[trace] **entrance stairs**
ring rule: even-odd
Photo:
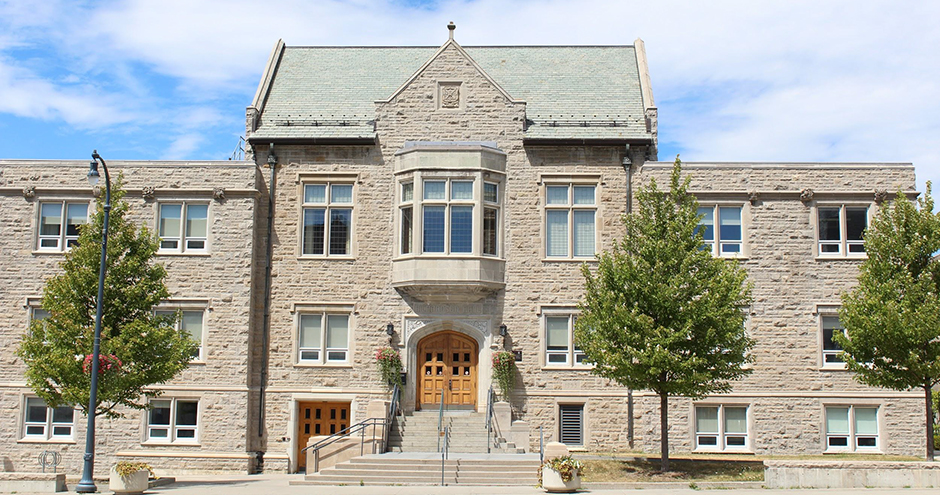
[[[476,453],[481,454],[492,453],[517,454],[525,451],[497,435],[487,436],[485,413],[458,410],[444,412],[442,427],[449,427],[449,432],[447,450],[452,453]],[[439,438],[438,425],[440,418],[439,411],[416,411],[412,414],[395,417],[389,439],[389,452],[427,453],[439,451],[439,446],[443,447],[444,437]],[[490,442],[490,450],[486,450],[488,437]]]
[[[291,485],[364,485],[368,486],[383,485],[440,485],[442,481],[442,462],[440,453],[406,453],[366,454],[365,455],[306,476],[304,480],[291,481]],[[532,486],[538,483],[539,454],[469,454],[453,453],[443,463],[443,484],[449,485]]]

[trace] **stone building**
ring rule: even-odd
[[[299,453],[311,436],[329,434],[370,417],[369,404],[390,397],[376,370],[375,351],[390,345],[402,353],[407,375],[401,403],[406,413],[440,407],[486,411],[492,382],[491,355],[501,349],[516,351],[518,374],[511,407],[520,446],[537,450],[540,434],[576,449],[659,451],[658,398],[645,391],[632,391],[594,376],[571,336],[583,282],[579,269],[622,236],[621,216],[635,202],[631,192],[654,176],[663,184],[673,161],[657,162],[657,116],[642,40],[631,46],[463,47],[451,37],[440,47],[275,47],[245,119],[250,162],[120,162],[137,219],[156,228],[164,215],[205,217],[206,230],[189,246],[186,231],[159,234],[177,245],[158,257],[168,268],[173,299],[167,305],[188,311],[204,342],[201,358],[164,390],[159,414],[131,412],[122,420],[99,422],[99,459],[142,458],[164,471],[297,470],[305,462]],[[713,255],[739,258],[755,285],[747,328],[755,342],[753,372],[729,393],[698,400],[675,398],[670,405],[670,443],[674,451],[728,451],[783,455],[844,451],[916,455],[922,452],[924,407],[919,395],[860,386],[842,366],[831,334],[838,330],[839,294],[854,283],[864,250],[860,233],[889,190],[914,190],[914,168],[909,164],[742,163],[684,163],[701,206]],[[80,464],[85,421],[79,415],[44,409],[23,385],[22,364],[12,353],[36,306],[43,280],[55,271],[70,229],[47,219],[58,204],[59,218],[69,218],[70,204],[88,204],[93,192],[80,186],[86,162],[4,161],[0,163],[3,239],[0,395],[0,441],[5,469],[26,470],[40,450],[60,450],[70,469]]]

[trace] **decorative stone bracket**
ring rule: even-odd
[[[814,197],[814,192],[811,188],[806,188],[801,191],[800,195],[800,199],[803,203],[807,203],[812,201]]]

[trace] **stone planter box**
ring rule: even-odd
[[[123,476],[119,475],[113,466],[110,471],[109,484],[109,489],[116,494],[140,494],[149,488],[149,471],[145,469]]]
[[[934,488],[940,487],[940,462],[869,461],[861,460],[844,461],[808,460],[764,460],[765,472],[764,484],[766,488]]]
[[[581,487],[581,483],[579,475],[576,472],[568,482],[563,481],[560,473],[550,468],[544,467],[542,471],[542,486],[548,493],[570,493],[575,491]]]

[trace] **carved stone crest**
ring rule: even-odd
[[[34,198],[36,194],[36,190],[35,186],[31,185],[30,185],[23,187],[23,195],[25,199],[32,199]]]
[[[225,192],[224,188],[218,187],[220,188],[214,188],[213,191],[213,198],[218,201],[220,201],[220,202],[225,200]]]
[[[460,104],[460,84],[442,84],[440,87],[440,104],[441,108],[459,108]]]
[[[814,196],[814,192],[811,188],[807,188],[803,190],[802,190],[800,194],[800,200],[805,203],[808,202],[812,201]]]
[[[93,196],[96,198],[100,197],[102,193],[102,189],[100,185],[95,185],[97,186],[93,186],[92,191]]]
[[[155,195],[155,187],[153,186],[146,186],[142,188],[142,197],[146,200],[153,200]]]
[[[748,198],[749,202],[753,205],[757,203],[758,202],[760,198],[760,194],[757,190],[752,190],[748,192]]]
[[[883,202],[887,199],[888,193],[887,189],[876,189],[874,192],[874,200],[877,204],[881,204]]]

